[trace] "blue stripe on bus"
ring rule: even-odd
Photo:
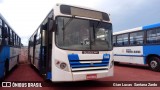
[[[4,68],[5,64],[6,63],[2,62],[0,64],[0,78],[2,78],[4,73]]]
[[[72,66],[72,68],[77,68],[90,67],[96,67],[107,66],[108,64],[95,63],[91,66],[91,64],[84,64]]]
[[[5,62],[8,57],[9,60],[10,54],[10,47],[8,46],[1,46],[2,50],[1,48],[0,55],[0,62],[2,62],[0,65],[0,78],[3,77],[4,73]]]
[[[51,72],[47,72],[47,79],[51,79],[52,77],[52,73]]]
[[[78,60],[79,62],[79,58],[78,54],[69,54],[68,57],[69,60],[76,60],[77,61]]]
[[[148,56],[149,54],[153,54],[160,55],[160,45],[151,45],[149,46],[143,46],[143,50],[144,56]]]
[[[143,53],[145,57],[144,60],[144,64],[147,64],[146,59],[147,56],[152,54],[160,56],[160,45],[151,45],[147,46],[143,46]]]
[[[142,55],[130,55],[118,54],[114,54],[114,56],[126,56],[139,57],[145,57]]]
[[[70,66],[73,68],[78,68],[89,67],[93,67],[104,66],[108,66],[109,65],[110,55],[108,54],[104,54],[102,60],[102,62],[100,63],[92,63],[94,64],[88,63],[80,63],[78,54],[69,54],[68,57],[69,63],[70,61]]]
[[[70,62],[71,65],[79,65],[81,63],[79,62]],[[103,63],[109,63],[109,61],[103,61]],[[90,64],[90,63],[89,62],[89,64]]]
[[[146,25],[148,26],[143,26],[142,29],[145,30],[153,28],[160,27],[160,23],[156,23],[158,24]]]

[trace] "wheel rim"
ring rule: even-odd
[[[156,68],[158,63],[156,61],[152,60],[150,63],[151,68],[154,68],[152,69]]]

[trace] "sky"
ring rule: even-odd
[[[0,0],[0,12],[11,26],[14,30],[21,38],[24,45],[28,45],[28,40],[29,38],[37,28],[42,21],[46,16],[48,13],[56,3],[61,3],[75,5],[83,6],[91,8],[109,13],[110,15],[111,20],[113,24],[113,32],[124,30],[137,27],[151,24],[158,23],[160,22],[160,0]]]

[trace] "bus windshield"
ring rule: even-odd
[[[112,50],[112,38],[111,40],[112,34],[112,25],[109,23],[104,22],[100,21],[90,20],[86,19],[82,19],[70,17],[57,17],[57,25],[58,25],[56,33],[56,44],[59,48],[63,49],[72,50],[108,50],[108,51]]]

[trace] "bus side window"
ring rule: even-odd
[[[117,38],[117,44],[118,46],[122,46],[123,44],[123,40],[122,35],[118,35]]]
[[[4,32],[5,44],[9,45],[8,44],[8,40],[9,42],[8,35],[9,28],[5,23],[5,30]]]
[[[14,45],[15,41],[14,43],[15,35],[13,31],[12,32],[12,43],[13,47]]]
[[[160,29],[159,28],[157,29],[148,30],[147,32],[147,43],[150,44],[160,43]]]
[[[128,34],[123,34],[123,45],[125,45],[125,46],[129,44],[128,38]]]
[[[15,46],[17,46],[17,35],[15,33]]]
[[[21,46],[21,39],[19,37],[19,41],[18,45]]]
[[[15,39],[16,43],[16,46],[18,46],[17,43],[17,39],[18,37],[16,33],[16,41]]]
[[[41,40],[41,36],[40,29],[39,27],[37,34],[36,40],[36,44],[40,44]]]
[[[17,35],[17,46],[19,46],[19,37]]]
[[[14,46],[16,46],[16,34],[14,32],[15,37],[14,38]]]
[[[113,36],[113,46],[116,46],[116,36]]]
[[[157,43],[160,43],[160,28],[157,28]]]
[[[136,32],[130,33],[130,44],[133,45],[142,45],[144,42],[144,32],[142,31],[138,31],[140,32]]]
[[[19,46],[21,46],[21,39],[19,39]]]
[[[10,40],[9,44],[12,45],[13,40],[12,39],[12,30],[10,28]]]
[[[155,43],[156,39],[156,30],[148,30],[147,33],[147,43],[151,44],[154,43]]]
[[[0,44],[1,46],[2,38],[2,20],[0,18]]]
[[[20,46],[20,36],[18,39],[18,46]]]
[[[16,34],[16,46],[18,46],[18,36]]]

